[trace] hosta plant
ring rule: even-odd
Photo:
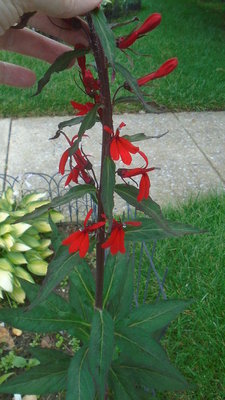
[[[59,171],[63,176],[69,167],[69,172],[65,184],[72,186],[63,197],[59,197],[23,218],[23,223],[53,208],[89,194],[98,206],[97,218],[93,220],[93,209],[88,210],[82,226],[66,238],[62,239],[53,225],[52,242],[54,249],[54,257],[50,263],[47,274],[40,288],[23,281],[31,305],[23,309],[0,310],[0,319],[20,329],[37,332],[66,332],[80,340],[81,347],[75,354],[49,349],[35,349],[32,355],[40,361],[40,365],[27,372],[9,380],[0,387],[1,393],[46,394],[65,391],[67,400],[142,400],[151,398],[153,391],[173,391],[186,390],[189,386],[184,377],[171,365],[165,352],[160,343],[160,339],[168,324],[191,303],[184,300],[169,300],[135,307],[133,303],[134,277],[129,258],[129,248],[136,242],[149,241],[200,232],[195,228],[165,219],[159,207],[150,197],[150,174],[156,172],[137,142],[150,139],[149,135],[134,131],[134,126],[130,127],[128,119],[126,128],[121,116],[120,126],[113,127],[113,108],[118,103],[138,100],[147,110],[151,110],[143,90],[152,80],[164,77],[173,71],[178,63],[176,58],[168,59],[155,71],[147,71],[143,77],[134,77],[129,69],[119,62],[118,52],[125,55],[130,47],[159,25],[162,16],[155,13],[136,25],[127,36],[117,36],[107,23],[101,7],[81,19],[66,20],[75,29],[84,29],[90,45],[85,48],[81,45],[59,57],[39,82],[37,94],[41,92],[53,73],[67,68],[76,57],[75,79],[88,98],[84,105],[71,98],[71,103],[76,113],[75,117],[60,123],[54,139],[66,139],[66,146],[59,162]],[[99,122],[99,141],[102,147],[100,179],[91,162],[92,145],[90,129]],[[124,220],[114,215],[114,193],[138,210],[137,218]],[[69,295],[66,300],[53,290],[65,276],[69,276]],[[112,93],[110,85],[119,76],[125,81]],[[73,126],[75,131],[70,138],[64,131],[65,126]],[[89,142],[89,149],[85,153],[83,145],[84,136]],[[94,269],[92,260],[96,260]],[[89,62],[92,56],[94,63]]]
[[[45,200],[45,193],[31,193],[26,195],[19,199],[14,195],[12,189],[8,188],[2,195],[0,199],[0,298],[3,299],[4,294],[19,303],[23,303],[26,295],[24,290],[21,286],[20,279],[34,283],[34,276],[46,276],[48,265],[48,258],[53,252],[50,247],[51,243],[50,235],[51,229],[49,222],[49,213],[43,214],[39,217],[31,219],[26,222],[18,222],[21,218],[37,209],[45,204],[49,204],[49,200]],[[61,221],[63,217],[61,213],[51,209],[50,214],[53,221],[57,222]]]

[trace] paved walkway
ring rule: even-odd
[[[153,139],[137,143],[147,155],[151,166],[160,167],[160,170],[156,170],[151,173],[151,197],[161,205],[185,199],[192,194],[197,195],[210,189],[223,190],[225,186],[225,112],[208,112],[192,113],[184,112],[180,113],[144,114],[145,113],[116,115],[113,123],[116,128],[122,120],[128,125],[123,130],[123,134],[143,132],[147,135],[159,135],[168,130],[168,134],[159,139]],[[51,175],[57,172],[60,156],[67,146],[65,139],[61,136],[56,140],[48,141],[50,137],[54,136],[58,123],[72,117],[45,117],[41,118],[5,119],[0,120],[1,143],[0,150],[0,174],[7,174],[15,177],[28,172],[45,173]],[[99,171],[100,157],[101,129],[97,123],[94,128],[88,132],[89,137],[83,140],[84,149],[88,154],[93,153],[92,162],[95,168]],[[78,132],[76,127],[64,128],[71,137]],[[134,157],[135,165],[142,166],[142,160]],[[29,181],[35,190],[35,179],[30,176]],[[3,186],[3,180],[0,180],[0,191]]]

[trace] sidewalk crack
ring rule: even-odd
[[[3,181],[3,192],[5,191],[6,187],[7,178],[8,166],[9,156],[10,142],[11,138],[12,126],[13,119],[11,117],[10,119],[9,130],[7,146],[5,162],[4,174]]]

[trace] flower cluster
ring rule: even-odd
[[[85,219],[84,224],[84,228],[77,231],[71,234],[70,236],[63,240],[62,245],[69,245],[69,253],[73,253],[79,251],[79,255],[82,259],[87,254],[89,247],[90,240],[89,239],[89,235],[95,233],[99,229],[105,225],[106,221],[100,221],[91,225],[87,225],[88,221],[93,213],[93,209],[90,209]],[[102,245],[103,249],[109,248],[112,255],[119,253],[125,253],[125,230],[128,225],[139,227],[141,224],[141,222],[135,221],[119,222],[114,219],[113,220],[111,232],[109,237]],[[104,215],[102,217],[106,219]]]

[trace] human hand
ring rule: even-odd
[[[44,12],[52,16],[57,16],[62,18],[71,17],[78,13],[82,14],[89,11],[94,8],[99,4],[99,0],[69,0],[56,0],[52,1],[44,0],[31,0],[11,1],[7,0],[8,10],[6,14],[5,8],[6,0],[0,0],[0,32],[3,31],[1,20],[4,15],[5,21],[9,21],[7,27],[19,21],[20,16],[25,12],[31,12],[36,8],[40,9],[43,13],[38,12],[29,21],[29,25],[48,35],[55,37],[73,46],[78,43],[88,45],[87,37],[82,29],[76,30],[69,28],[67,23],[61,19],[51,18],[43,14]],[[71,50],[71,47],[67,46],[38,33],[26,28],[25,29],[17,30],[10,28],[0,37],[0,49],[11,51],[41,59],[52,64],[58,56],[64,52]],[[0,84],[4,84],[19,87],[27,87],[31,86],[35,83],[36,79],[34,72],[25,68],[16,65],[0,62]],[[19,12],[18,19],[13,11],[14,19],[10,18],[8,13],[10,9],[9,3],[17,3]]]

